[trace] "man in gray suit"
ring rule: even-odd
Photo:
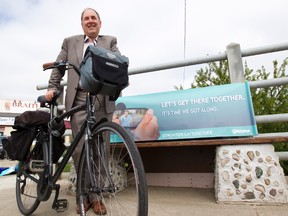
[[[107,36],[99,35],[101,24],[101,20],[99,14],[93,8],[85,8],[81,15],[81,25],[85,35],[78,35],[69,37],[64,39],[61,50],[56,60],[56,62],[66,60],[78,67],[82,61],[86,48],[91,44],[96,44],[101,47],[105,48],[114,52],[119,52],[117,45],[117,39],[112,36]],[[65,100],[65,108],[68,112],[72,107],[85,103],[86,95],[83,91],[79,82],[79,77],[73,69],[68,69],[67,86]],[[115,109],[115,103],[109,100],[109,96],[97,95],[98,99],[95,103],[95,109],[96,119],[99,120],[104,117],[111,121],[113,112]],[[47,100],[51,100],[54,94],[60,87],[60,82],[63,76],[63,74],[57,69],[53,69],[50,77],[48,90],[45,95]],[[76,113],[70,120],[73,136],[77,134],[85,118],[85,111]],[[91,204],[87,200],[85,207],[85,211],[92,207],[95,213],[101,215],[108,213],[105,206],[100,200],[90,200]],[[83,140],[77,147],[72,156],[74,161],[74,165],[77,171],[81,153],[83,146]],[[80,212],[79,205],[78,204],[76,210],[79,215]],[[75,201],[78,203],[78,200]]]

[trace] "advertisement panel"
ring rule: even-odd
[[[202,138],[252,136],[258,134],[256,125],[250,92],[249,83],[240,83],[216,86],[160,93],[133,96],[121,97],[116,100],[116,110],[113,117],[113,121],[123,126],[133,136],[135,141],[160,140],[189,139]]]

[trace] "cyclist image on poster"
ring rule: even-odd
[[[131,126],[132,116],[130,115],[128,110],[125,110],[124,114],[120,117],[120,122],[123,127],[127,129],[129,129]]]

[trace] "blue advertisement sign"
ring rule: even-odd
[[[160,140],[190,139],[201,138],[252,136],[258,134],[256,125],[250,92],[249,83],[243,83],[231,84],[184,90],[124,97],[119,97],[116,102],[116,111],[114,112],[113,121],[123,126],[133,136],[135,141]]]

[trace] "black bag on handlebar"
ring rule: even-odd
[[[128,86],[128,69],[129,59],[125,56],[119,54],[97,46],[90,45],[87,49],[85,53],[84,59],[80,65],[80,71],[81,73],[80,80],[82,88],[86,91],[95,94],[101,94],[110,96],[110,100],[116,100],[123,89]]]
[[[25,160],[30,150],[31,145],[36,137],[38,130],[41,127],[43,130],[48,131],[48,123],[50,120],[50,114],[46,112],[42,111],[27,111],[16,117],[14,123],[13,127],[14,131],[10,132],[11,136],[4,140],[2,140],[3,148],[7,151],[8,157],[12,160],[17,160],[21,161]],[[53,152],[57,155],[54,160],[54,154],[53,157],[53,162],[56,163],[66,148],[61,137],[54,137],[53,148]]]

